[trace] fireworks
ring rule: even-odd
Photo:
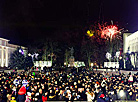
[[[95,25],[90,28],[90,30],[88,30],[86,35],[91,38],[98,38],[96,39],[101,38],[106,40],[110,40],[111,41],[116,38],[117,39],[122,40],[122,32],[124,32],[124,28],[120,29],[117,29],[119,28],[115,25],[113,25],[113,22],[111,25],[107,25],[107,23],[101,24],[98,23],[98,26],[95,26]]]
[[[113,25],[108,25],[107,27],[106,23],[101,25],[99,24],[98,23],[99,30],[98,30],[100,33],[101,38],[103,38],[109,40],[110,39],[111,41],[114,37],[115,38],[122,40],[121,34],[124,30],[124,28],[120,29],[119,30],[117,26],[112,24]]]
[[[87,33],[88,36],[91,37],[94,35],[94,31],[90,30],[88,30]]]
[[[101,37],[103,38],[107,38],[108,37],[112,40],[113,37],[120,32],[118,29],[118,27],[113,25],[109,25],[111,26],[103,27],[103,28],[101,32]]]

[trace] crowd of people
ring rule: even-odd
[[[138,74],[131,75],[133,74],[129,73],[127,76],[126,74],[117,72],[116,74],[112,74],[107,72],[97,73],[85,69],[79,72],[72,71],[74,72],[68,72],[64,71],[58,72],[52,71],[48,71],[44,73],[41,72],[37,73],[30,71],[23,71],[19,73],[13,71],[8,73],[0,72],[0,102],[36,102],[57,101],[76,101],[105,102],[112,102],[116,100],[130,100],[137,101],[138,97]]]

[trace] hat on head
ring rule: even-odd
[[[16,99],[14,98],[16,97],[12,97],[12,100]]]
[[[31,96],[31,93],[29,92],[26,93],[28,94],[26,95]]]
[[[100,84],[97,80],[96,84],[100,85]]]
[[[106,95],[102,94],[101,93],[100,98],[105,98],[105,96]]]

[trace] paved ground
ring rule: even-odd
[[[7,73],[12,72],[14,71],[12,70],[0,70],[0,72],[4,72],[3,71]],[[19,71],[19,73],[23,71],[24,70],[17,70],[18,73]]]
[[[113,68],[113,70],[109,69],[96,69],[98,70],[94,69],[95,72],[102,72],[103,74],[104,71],[109,73],[110,74],[114,73],[112,74],[118,74],[119,72],[117,69],[116,72]],[[125,73],[125,75],[127,75],[131,72],[133,74],[134,74],[138,73],[138,71],[130,71],[124,70],[120,70],[121,73]]]
[[[116,72],[113,68],[113,70],[109,69],[99,69],[95,70],[97,69],[92,70],[96,73],[100,72],[101,73],[105,72],[104,71],[109,73],[110,74],[114,73],[112,74],[118,74],[119,73],[118,70]],[[120,70],[121,73],[125,73],[125,75],[128,75],[131,71],[132,74],[136,74],[138,71],[132,71]],[[4,72],[8,73],[9,72],[13,72],[13,70],[4,69],[2,70],[1,68],[0,72],[4,71]],[[16,71],[20,73],[20,72],[24,70],[18,70]],[[60,72],[58,71],[53,71],[56,72]],[[91,70],[90,72],[92,72]]]

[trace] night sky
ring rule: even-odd
[[[64,39],[64,35],[63,31],[67,31],[77,29],[78,31],[82,29],[82,28],[94,23],[94,22],[99,21],[108,22],[110,25],[110,21],[113,20],[115,24],[117,24],[120,28],[124,28],[129,30],[129,32],[133,32],[138,30],[138,0],[0,0],[0,37],[2,37],[10,40],[12,42],[11,43],[23,45],[27,46],[27,44],[38,40],[39,39],[43,38],[60,39]]]

